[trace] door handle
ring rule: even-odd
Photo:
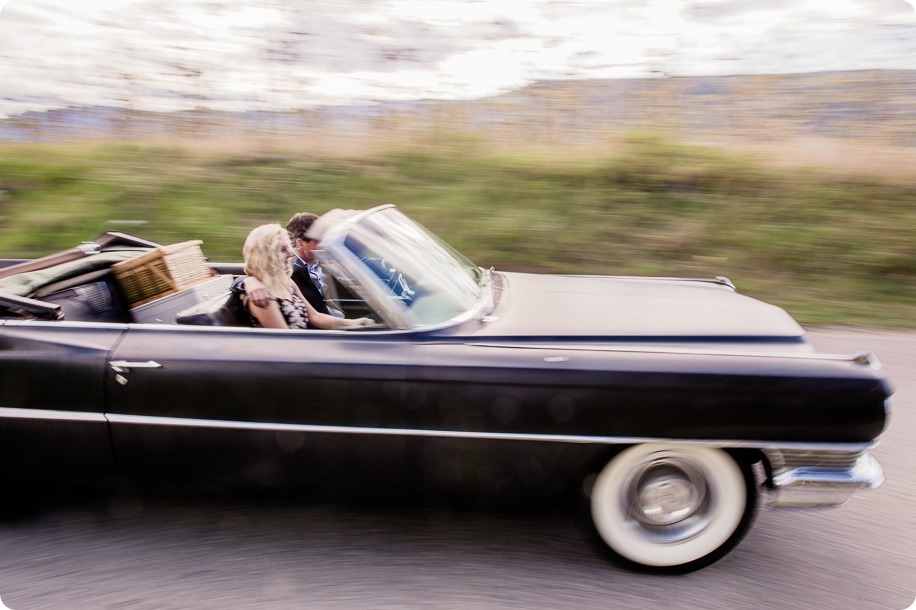
[[[116,373],[115,380],[120,384],[125,386],[128,382],[126,375],[131,369],[138,368],[150,369],[161,368],[161,364],[152,360],[146,361],[115,360],[109,362],[110,367]]]
[[[128,372],[132,369],[136,368],[153,369],[163,367],[160,363],[151,360],[147,361],[116,360],[108,362],[114,371],[119,373],[124,372]]]

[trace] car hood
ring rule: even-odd
[[[540,275],[519,273],[501,273],[502,289],[497,308],[476,336],[541,338],[560,337],[601,340],[695,342],[739,342],[806,343],[803,329],[782,309],[740,294],[719,281],[661,278],[648,278]]]

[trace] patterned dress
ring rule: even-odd
[[[292,294],[290,299],[275,298],[280,308],[281,313],[290,329],[304,329],[308,328],[308,311],[304,301],[295,294]],[[250,315],[252,325],[259,328],[261,325],[256,316]]]

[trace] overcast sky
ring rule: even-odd
[[[428,98],[467,99],[497,94],[542,79],[617,78],[802,72],[861,69],[916,69],[916,0],[259,0],[0,0],[0,117],[67,105],[112,105],[166,111],[203,106],[225,110],[286,109],[328,104]]]

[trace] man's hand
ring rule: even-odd
[[[271,295],[262,282],[255,277],[249,276],[243,280],[243,286],[250,302],[259,307],[266,308],[272,299]]]

